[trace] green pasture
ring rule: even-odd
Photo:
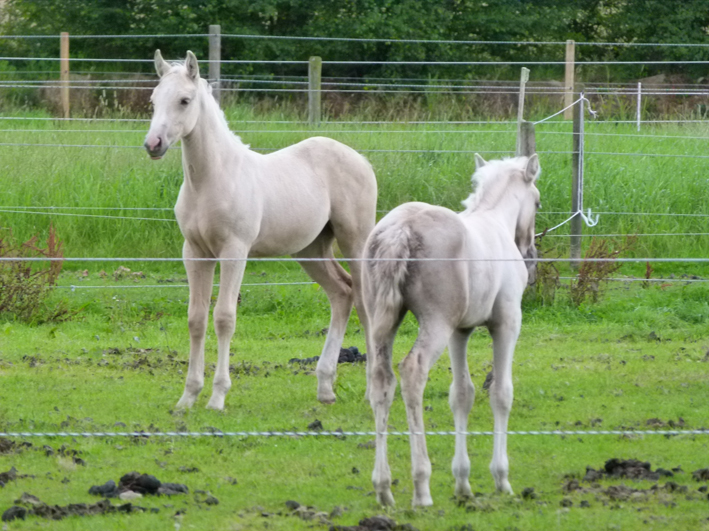
[[[27,214],[0,211],[0,225],[12,228],[17,239],[45,233],[51,221],[64,244],[66,257],[178,257],[182,240],[174,222],[171,210],[130,210],[138,208],[172,209],[182,180],[181,155],[174,147],[162,161],[151,161],[140,147],[149,124],[142,122],[71,122],[0,120],[0,165],[4,178],[0,188],[0,210],[15,206],[30,207]],[[602,213],[598,226],[584,229],[585,234],[628,234],[705,233],[698,236],[640,236],[630,256],[679,258],[706,256],[708,218],[693,216],[622,215],[617,213],[652,214],[708,214],[709,190],[706,167],[707,126],[703,124],[644,125],[640,134],[632,124],[587,123],[584,205]],[[329,122],[315,128],[303,123],[275,123],[300,117],[275,110],[257,113],[248,105],[228,107],[227,116],[233,130],[255,150],[275,150],[316,134],[336,138],[363,152],[371,162],[378,177],[380,214],[406,201],[419,200],[458,209],[471,190],[470,177],[474,168],[474,151],[488,158],[508,156],[515,150],[515,124],[504,123],[468,124],[372,124]],[[537,145],[543,172],[539,183],[543,207],[536,222],[540,231],[565,220],[571,207],[571,123],[552,121],[537,126]],[[567,226],[547,237],[547,247],[557,247],[560,255],[567,248]],[[698,268],[679,263],[655,268],[658,273],[696,272]],[[49,215],[37,207],[82,207],[80,211],[59,210]],[[117,218],[156,218],[160,220]]]
[[[452,436],[428,436],[432,467],[433,508],[410,510],[411,484],[407,438],[391,436],[389,452],[398,507],[385,511],[375,504],[370,479],[374,456],[370,436],[187,438],[23,438],[34,446],[0,454],[0,472],[16,467],[22,477],[0,489],[0,511],[27,491],[49,504],[95,503],[87,488],[134,470],[188,485],[191,494],[168,499],[146,497],[134,503],[159,513],[85,517],[49,522],[33,517],[9,525],[8,529],[173,529],[177,521],[186,529],[326,529],[329,524],[301,520],[284,506],[289,499],[328,513],[340,506],[343,514],[327,518],[334,525],[353,525],[363,518],[381,513],[420,529],[538,529],[542,527],[612,529],[705,529],[708,499],[690,473],[709,466],[706,435],[589,435],[511,435],[508,441],[514,497],[497,496],[487,466],[491,457],[491,437],[469,437],[474,501],[460,504],[452,499]],[[82,272],[64,272],[60,284],[77,288],[55,290],[50,304],[61,298],[80,311],[71,321],[31,326],[6,319],[0,326],[0,431],[220,431],[306,430],[317,418],[325,430],[368,431],[374,429],[369,406],[363,399],[366,369],[360,364],[339,365],[336,405],[324,407],[315,400],[314,366],[289,363],[290,359],[319,355],[328,316],[325,294],[314,285],[244,287],[232,359],[233,386],[223,412],[205,410],[217,347],[213,331],[207,335],[207,385],[195,408],[184,413],[172,409],[182,390],[187,360],[186,291],[183,277],[149,273],[145,279],[104,280],[91,268],[87,279]],[[524,324],[514,363],[515,400],[510,430],[656,429],[653,419],[690,429],[709,427],[706,375],[709,328],[709,289],[703,284],[676,284],[642,288],[638,285],[611,287],[600,303],[575,309],[566,304],[562,288],[553,306],[525,305]],[[680,466],[683,471],[659,481],[603,480],[600,486],[622,485],[646,490],[658,482],[662,490],[623,500],[592,492],[563,492],[570,478],[582,479],[588,466],[598,469],[611,457],[639,459],[669,470]],[[491,430],[492,418],[483,382],[491,361],[490,336],[482,329],[471,339],[469,361],[477,395],[469,430]],[[432,370],[425,395],[427,430],[454,429],[446,398],[450,383],[449,362],[445,354]],[[303,273],[278,264],[251,264],[245,283],[300,281]],[[407,318],[396,341],[395,362],[401,361],[416,336],[416,321]],[[406,430],[404,405],[397,395],[389,422],[391,430]],[[357,318],[353,318],[344,344],[365,348]],[[194,490],[208,491],[221,502],[214,507],[195,502]],[[78,452],[85,466],[57,453],[62,444]],[[536,497],[527,499],[519,495],[531,487]],[[673,493],[665,485],[672,480],[681,487]],[[56,451],[47,457],[44,444]],[[93,284],[105,289],[80,289]]]
[[[15,466],[20,477],[0,488],[0,513],[27,491],[48,504],[95,503],[87,489],[134,470],[188,486],[191,494],[169,498],[145,497],[133,503],[160,512],[46,520],[34,517],[6,524],[8,529],[278,529],[324,529],[357,524],[362,518],[382,514],[421,530],[654,529],[709,529],[708,481],[695,481],[691,472],[709,467],[708,435],[511,435],[508,443],[513,497],[496,495],[488,469],[493,443],[489,436],[470,437],[471,484],[477,498],[459,503],[452,498],[454,483],[450,468],[454,444],[451,436],[429,436],[434,507],[413,510],[408,439],[390,436],[389,451],[397,507],[386,510],[377,506],[370,480],[374,457],[371,436],[166,438],[21,438],[33,444],[0,452],[0,474]],[[223,412],[206,410],[216,354],[215,333],[207,333],[207,385],[195,407],[186,413],[173,410],[184,384],[188,348],[186,279],[180,263],[122,262],[67,263],[46,307],[64,306],[69,320],[27,324],[7,315],[0,316],[0,432],[115,431],[305,431],[317,418],[325,430],[370,431],[374,426],[370,408],[364,400],[365,368],[363,364],[340,364],[334,406],[317,403],[314,366],[288,362],[292,359],[319,355],[329,317],[325,293],[313,284],[271,285],[309,280],[292,262],[250,262],[244,281],[231,363],[232,386]],[[654,264],[654,278],[665,277],[663,283],[615,282],[604,285],[598,304],[571,305],[565,280],[546,305],[529,293],[523,304],[524,322],[514,361],[515,398],[510,430],[708,429],[709,285],[682,275],[706,276],[706,265]],[[17,240],[46,235],[51,221],[69,257],[179,257],[181,239],[175,221],[62,216],[56,213],[173,219],[171,210],[130,210],[138,208],[172,208],[182,178],[177,148],[159,162],[150,161],[140,147],[148,124],[139,122],[0,121],[0,211],[25,206],[28,214],[0,212],[0,227],[11,228]],[[515,148],[515,132],[512,124],[324,124],[316,129],[303,124],[249,123],[293,119],[292,115],[254,113],[244,106],[227,110],[231,127],[255,149],[276,149],[315,134],[330,135],[364,152],[376,171],[380,189],[378,209],[383,212],[407,200],[421,200],[456,208],[469,193],[474,151],[492,159]],[[704,124],[642,126],[588,123],[585,205],[601,212],[708,214],[709,190],[705,157],[707,132]],[[565,219],[570,206],[571,142],[569,123],[539,124],[536,140],[543,171],[539,184],[543,206],[536,222],[540,231]],[[584,234],[707,233],[709,217],[633,216],[601,214],[600,223]],[[477,393],[469,430],[492,430],[492,416],[482,384],[491,362],[490,336],[483,328],[475,333],[469,347],[470,369]],[[639,236],[628,257],[707,257],[709,236]],[[446,353],[432,370],[425,395],[425,422],[430,431],[454,429],[448,405],[449,365]],[[598,469],[613,457],[648,461],[655,468],[682,469],[657,481],[604,478],[597,487],[583,480],[587,466]],[[416,337],[416,321],[407,317],[396,340],[395,363],[404,357]],[[326,519],[303,520],[285,507],[289,499],[328,514]],[[566,255],[567,238],[547,236],[541,244],[547,255]],[[389,422],[392,430],[406,430],[405,410],[398,393]],[[365,350],[363,333],[354,314],[344,343]],[[645,490],[623,500],[607,493],[614,484]],[[6,143],[124,146],[115,148],[10,146]],[[645,263],[621,268],[617,276],[643,275]],[[41,207],[87,207],[83,210],[39,214]],[[220,504],[202,504],[196,490],[210,492]],[[564,486],[575,477],[584,489],[566,493]],[[132,272],[113,275],[121,265]],[[84,463],[73,462],[72,449]]]

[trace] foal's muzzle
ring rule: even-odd
[[[537,261],[538,253],[536,247],[530,246],[527,251],[524,257],[526,261],[525,262],[528,274],[528,280],[527,284],[530,286],[535,284],[537,275]]]
[[[167,142],[160,136],[146,138],[144,146],[151,159],[156,160],[160,159],[166,152],[169,146]]]

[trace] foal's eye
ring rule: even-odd
[[[190,99],[188,98],[182,98],[180,102],[182,106],[186,106],[190,103]]]
[[[541,202],[537,202],[535,205],[537,210],[541,209],[542,206]]]

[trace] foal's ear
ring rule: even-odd
[[[199,78],[199,68],[197,59],[195,55],[191,51],[187,51],[187,55],[185,63],[185,67],[187,68],[187,72],[190,78],[195,81]]]
[[[525,180],[528,182],[534,182],[538,178],[540,171],[540,167],[538,157],[536,153],[529,157],[524,171]]]
[[[164,60],[159,49],[156,49],[154,57],[155,67],[157,73],[159,77],[163,77],[171,68],[169,64]]]
[[[475,158],[476,170],[477,170],[481,168],[487,164],[487,162],[477,153],[475,154]]]

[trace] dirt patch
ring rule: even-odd
[[[10,470],[0,473],[0,486],[4,486],[11,481],[16,481],[17,479],[30,478],[34,478],[34,476],[26,474],[19,474],[14,466]]]
[[[32,443],[23,441],[18,443],[12,440],[5,438],[0,438],[0,455],[8,454],[13,453],[17,453],[25,449],[33,447]]]
[[[7,522],[19,519],[23,520],[28,516],[36,516],[52,520],[59,520],[71,516],[88,516],[104,514],[121,513],[152,512],[157,513],[160,509],[142,507],[128,503],[121,505],[113,505],[109,500],[102,500],[94,504],[71,504],[64,506],[46,504],[31,494],[24,493],[21,498],[15,501],[15,505],[6,510],[2,516],[2,521]]]
[[[704,468],[706,469],[700,469],[693,472],[692,473],[692,477],[697,481],[709,481],[709,468]]]
[[[330,526],[329,531],[419,531],[410,524],[398,524],[392,519],[383,515],[378,515],[360,520],[359,524],[355,526],[342,526],[334,525]]]
[[[130,498],[132,493],[140,495],[161,495],[170,496],[180,494],[188,494],[189,490],[186,485],[174,483],[163,483],[154,476],[137,472],[130,472],[121,477],[117,485],[114,480],[109,480],[104,484],[90,487],[88,493],[106,498],[122,497],[124,499]]]
[[[663,485],[655,484],[647,489],[632,488],[625,485],[614,485],[604,488],[596,483],[588,487],[581,486],[577,480],[571,479],[566,482],[562,488],[563,493],[572,493],[576,492],[581,493],[602,494],[614,501],[625,501],[644,500],[653,495],[659,495],[665,493],[687,494],[689,490],[687,486],[677,484],[676,482],[669,481]]]
[[[345,363],[358,363],[366,361],[366,353],[360,353],[356,346],[352,346],[348,348],[341,348],[338,358],[338,364]],[[317,363],[321,356],[315,356],[308,358],[293,358],[289,360],[288,364],[294,364],[307,365]]]
[[[616,458],[608,459],[602,469],[597,470],[587,466],[583,481],[590,482],[595,482],[607,478],[624,478],[638,480],[647,480],[656,481],[663,477],[671,477],[675,474],[671,471],[661,468],[652,471],[650,462],[644,462],[634,459],[625,460]]]
[[[580,493],[587,493],[606,496],[610,501],[645,501],[652,497],[661,503],[673,505],[673,495],[683,494],[687,500],[706,498],[689,492],[689,488],[674,481],[668,481],[664,484],[656,483],[647,489],[630,487],[623,484],[604,487],[598,483],[603,480],[625,478],[624,479],[657,481],[661,478],[668,478],[683,472],[680,466],[670,470],[659,468],[653,471],[650,463],[632,459],[625,460],[614,458],[607,461],[602,469],[597,470],[590,467],[586,467],[586,475],[580,480],[568,476],[562,487],[563,494]],[[709,469],[695,471],[693,475],[697,481],[703,481],[704,473],[709,480]],[[581,484],[588,481],[588,486]],[[697,492],[703,493],[701,489]]]
[[[683,418],[679,417],[676,421],[671,419],[666,422],[658,418],[651,418],[646,421],[646,425],[650,427],[659,428],[667,427],[674,428],[681,428],[687,426]]]

